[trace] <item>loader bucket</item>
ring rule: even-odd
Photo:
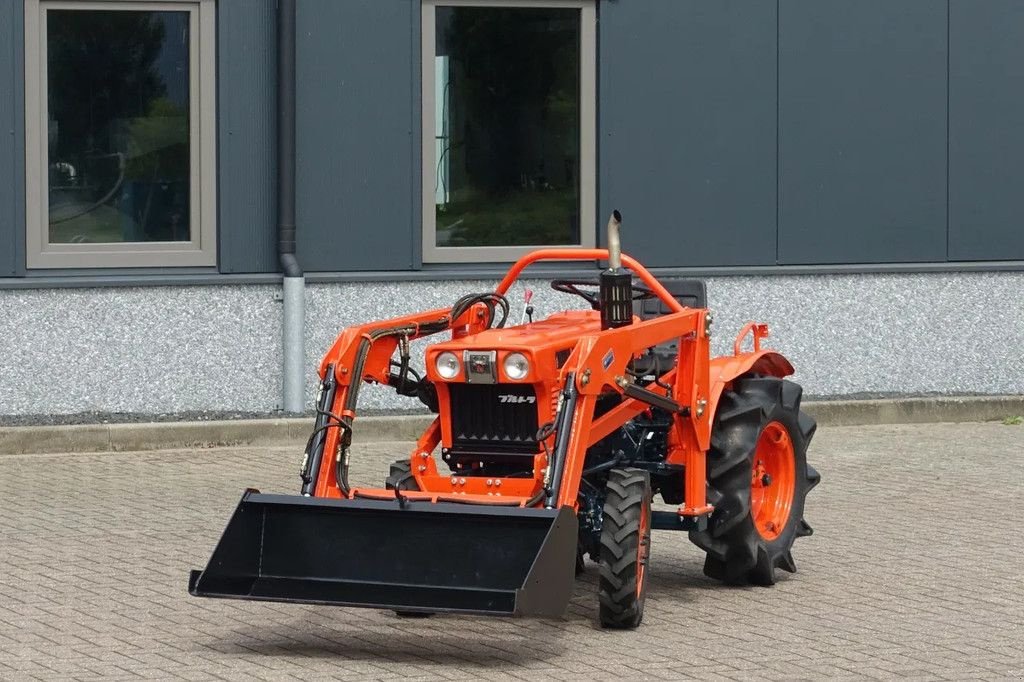
[[[559,510],[411,501],[403,507],[396,501],[360,499],[346,500],[265,494],[251,489],[244,494],[205,570],[190,573],[189,593],[199,596],[380,608],[414,612],[440,612],[549,617],[562,617],[572,593],[577,542],[577,520],[570,507]]]

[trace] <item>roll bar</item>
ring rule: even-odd
[[[607,260],[610,252],[606,249],[553,248],[537,250],[525,255],[513,264],[496,289],[497,293],[504,295],[526,267],[541,260],[557,260],[561,261],[572,260]],[[681,312],[685,309],[660,283],[645,267],[624,252],[621,256],[622,265],[632,271],[672,312]]]

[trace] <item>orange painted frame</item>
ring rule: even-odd
[[[743,336],[753,332],[756,351],[710,360],[708,310],[685,308],[636,260],[623,253],[622,262],[673,312],[621,328],[598,331],[580,336],[568,359],[556,374],[540,377],[541,397],[562,389],[569,374],[575,377],[575,389],[579,394],[556,505],[575,507],[587,449],[650,406],[625,395],[618,406],[595,420],[593,416],[598,395],[609,389],[621,393],[629,377],[626,368],[630,360],[647,349],[674,339],[679,343],[678,365],[658,377],[672,387],[671,398],[689,409],[689,415],[674,414],[666,461],[685,466],[685,505],[678,510],[681,515],[703,515],[713,510],[706,502],[706,452],[710,442],[711,423],[721,391],[735,377],[754,368],[780,376],[792,373],[792,366],[778,353],[760,350],[760,340],[767,335],[767,326],[748,324],[737,338],[736,351]],[[439,445],[447,412],[443,410],[419,440],[409,461],[420,490],[401,493],[406,497],[436,501],[457,497],[460,501],[495,504],[524,504],[541,490],[546,459],[542,454],[536,455],[533,479],[508,479],[500,496],[483,478],[440,475],[432,451]],[[344,329],[319,366],[321,378],[332,364],[339,387],[331,410],[338,414],[353,380],[349,374],[360,340],[374,330],[411,324],[418,329],[409,338],[419,338],[418,326],[438,321],[450,314],[450,309],[440,309]],[[541,249],[524,256],[512,266],[495,291],[505,294],[526,267],[541,260],[600,260],[609,258],[606,249]],[[363,376],[355,380],[385,383],[398,340],[390,336],[375,341],[367,358]],[[333,456],[339,440],[339,429],[328,429],[315,494],[327,497],[341,497],[334,475]],[[475,306],[452,324],[453,340],[465,339],[465,348],[474,348],[473,335],[485,330],[483,306]],[[395,491],[354,488],[349,496],[394,497]]]

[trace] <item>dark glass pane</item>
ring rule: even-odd
[[[189,191],[189,16],[187,12],[80,10],[48,10],[46,15],[47,31],[49,178],[49,239],[50,243],[106,242],[189,241]]]
[[[579,61],[580,13],[574,9],[441,7],[436,10],[435,101],[436,214],[437,246],[530,245],[569,244],[579,243],[580,109]]]

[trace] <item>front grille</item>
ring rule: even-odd
[[[527,454],[537,453],[538,408],[536,395],[532,385],[500,384],[450,384],[449,388],[451,421],[453,440],[452,450],[456,452]]]

